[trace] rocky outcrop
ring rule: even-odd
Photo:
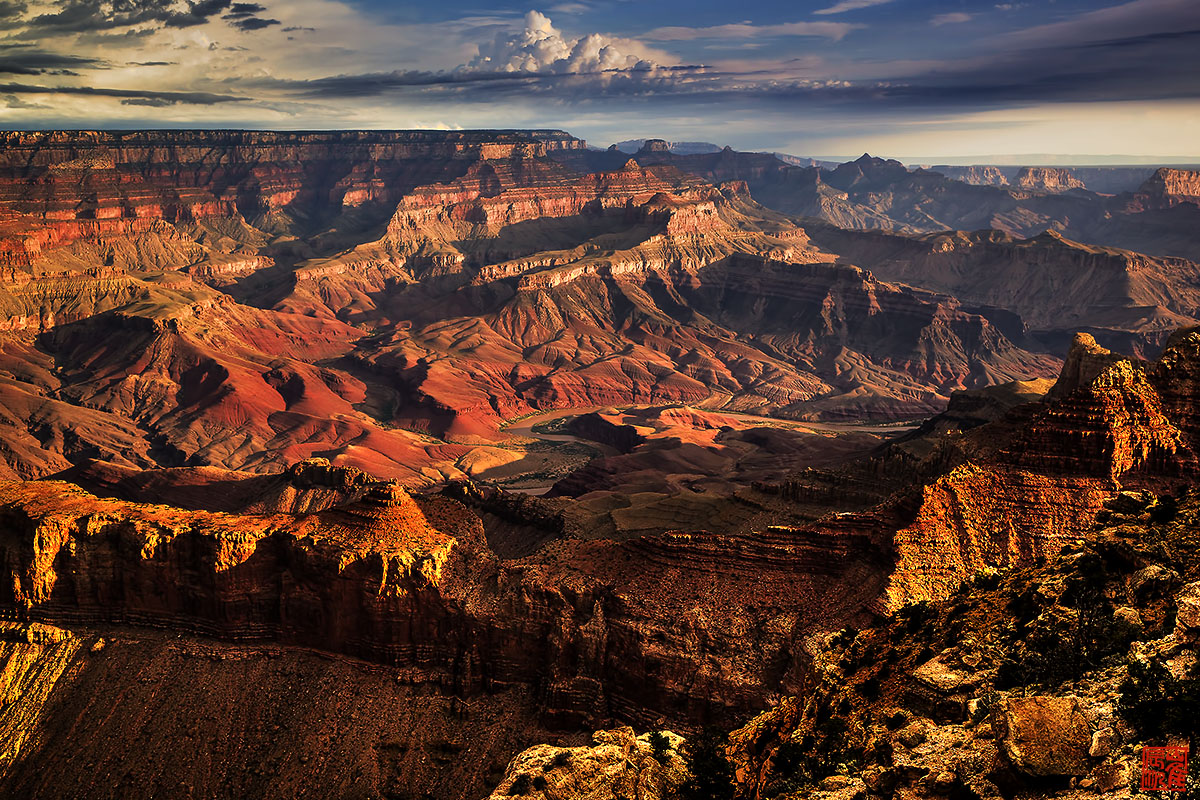
[[[1066,358],[1061,374],[1048,393],[1047,398],[1053,400],[1062,398],[1078,390],[1085,389],[1103,372],[1115,364],[1126,359],[1099,345],[1091,335],[1084,333],[1078,333]]]
[[[76,241],[152,230],[155,223],[190,224],[225,218],[270,226],[272,216],[281,213],[308,223],[372,205],[384,210],[417,185],[435,176],[456,176],[472,161],[544,156],[547,150],[568,150],[585,144],[560,132],[346,132],[298,133],[205,131],[5,133],[0,139],[0,206],[20,219],[36,221],[41,234],[0,238],[0,252],[9,264],[28,267],[48,249]]]
[[[863,630],[851,629],[809,637],[803,644],[813,657],[802,690],[730,734],[730,754],[742,797],[766,798],[794,793],[820,800],[858,796],[1013,798],[1031,800],[1052,794],[1076,799],[1135,796],[1142,746],[1194,738],[1190,704],[1180,716],[1165,712],[1160,698],[1196,691],[1195,642],[1172,631],[1172,616],[1186,611],[1193,593],[1178,584],[1197,577],[1197,566],[1187,560],[1200,499],[1194,489],[1175,497],[1147,495],[1135,504],[1129,496],[1111,504],[1123,512],[1037,565],[980,573],[946,600],[911,605]],[[1180,564],[1183,575],[1165,568],[1165,564]]]
[[[1013,181],[1013,186],[1022,190],[1052,193],[1059,193],[1077,189],[1085,189],[1085,184],[1073,175],[1070,170],[1062,168],[1046,167],[1023,167],[1017,174]]]
[[[587,798],[611,798],[615,800],[667,800],[674,797],[689,775],[687,765],[678,749],[684,739],[670,731],[637,735],[629,728],[594,732],[591,746],[567,747],[540,745],[520,753],[509,765],[500,784],[490,796],[494,800],[516,796],[530,797],[539,800],[583,800]],[[655,751],[651,736],[662,736],[659,750]]]
[[[878,580],[853,540],[834,532],[806,536],[782,531],[764,538],[702,532],[623,542],[563,535],[530,558],[502,562],[491,552],[484,524],[460,505],[442,497],[415,498],[394,484],[373,484],[360,500],[304,516],[223,514],[104,500],[57,482],[0,485],[0,564],[6,573],[0,613],[10,619],[93,626],[130,625],[210,636],[220,640],[308,648],[357,658],[397,670],[398,680],[464,699],[487,697],[515,686],[538,697],[538,718],[544,725],[570,730],[614,720],[646,726],[661,717],[686,727],[763,706],[772,685],[795,670],[787,641],[793,626],[856,616]],[[745,658],[747,635],[764,656]],[[693,591],[678,591],[697,575],[707,576]],[[710,577],[720,589],[709,596]]]
[[[1138,193],[1148,198],[1150,202],[1168,207],[1181,203],[1200,203],[1200,171],[1169,168],[1160,168],[1139,188]]]
[[[1194,333],[1184,330],[1156,363],[1118,357],[1080,335],[1055,389],[1042,401],[1011,406],[990,424],[946,419],[899,439],[872,459],[854,462],[834,470],[797,476],[779,487],[780,493],[804,503],[863,503],[874,489],[877,506],[871,514],[842,514],[837,527],[856,529],[890,552],[894,563],[876,607],[885,611],[933,597],[945,597],[978,571],[1027,564],[1050,557],[1068,542],[1087,534],[1098,515],[1122,487],[1167,493],[1188,485],[1200,469],[1191,428],[1195,396],[1189,376],[1196,359]]]
[[[995,166],[954,166],[937,165],[930,168],[949,177],[972,185],[995,186],[1005,186],[1009,184],[1009,177],[1012,173]]]

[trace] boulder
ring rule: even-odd
[[[1008,698],[999,709],[997,724],[1003,753],[1014,768],[1028,775],[1037,777],[1058,776],[1083,776],[1090,770],[1089,752],[1092,742],[1092,731],[1082,712],[1078,699],[1074,697],[1037,696],[1028,698]]]
[[[609,798],[613,800],[661,800],[674,796],[688,776],[687,765],[678,751],[682,737],[669,731],[663,732],[669,747],[656,757],[648,733],[638,737],[630,727],[611,730],[594,732],[592,746],[562,748],[544,744],[533,747],[517,755],[509,765],[503,780],[491,796],[490,800],[519,796],[549,800],[581,800],[585,798]]]
[[[1128,788],[1132,780],[1135,767],[1135,762],[1130,758],[1126,758],[1117,762],[1101,764],[1092,771],[1091,777],[1095,791],[1102,793],[1107,793],[1119,789]]]
[[[1195,582],[1185,586],[1181,592],[1176,596],[1177,611],[1175,632],[1176,638],[1182,641],[1192,641],[1200,639],[1200,582]]]
[[[946,654],[942,654],[931,659],[915,669],[912,674],[915,679],[928,688],[945,695],[951,695],[971,691],[983,678],[976,672],[957,669],[947,663]]]
[[[1091,744],[1089,748],[1089,756],[1096,758],[1101,758],[1107,756],[1112,752],[1118,741],[1115,731],[1110,727],[1105,727],[1098,730],[1093,734]]]

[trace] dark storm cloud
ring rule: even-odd
[[[133,104],[144,105],[173,105],[177,104],[208,105],[248,102],[251,98],[203,92],[180,92],[141,90],[131,90],[89,87],[63,86],[46,86],[10,83],[0,85],[0,92],[17,96],[32,94],[63,94],[117,98],[130,101],[148,101]]]
[[[930,103],[1053,101],[1073,102],[1186,99],[1200,96],[1200,29],[1146,34],[1018,51],[975,64],[910,77],[893,93]]]
[[[25,13],[28,7],[24,0],[0,0],[0,28],[11,27],[20,24],[18,17]]]
[[[245,31],[259,30],[274,25],[280,24],[278,20],[259,17],[257,15],[267,10],[264,6],[257,3],[234,2],[228,12],[222,18],[238,29]]]
[[[224,19],[247,17],[253,16],[267,10],[264,6],[256,3],[242,3],[238,2],[232,4]]]
[[[256,16],[268,9],[259,3],[235,3],[230,0],[60,0],[58,12],[39,15],[28,22],[30,29],[36,32],[83,33],[147,24],[176,28],[184,28],[200,25],[219,15],[239,30],[257,30],[280,23],[276,20]]]
[[[59,12],[39,15],[28,22],[33,31],[84,33],[150,23],[180,28],[203,24],[211,17],[226,11],[233,0],[186,0],[182,2],[175,0],[59,0]]]
[[[248,31],[259,30],[271,26],[281,24],[277,19],[267,19],[256,17],[250,17],[238,19],[232,19],[228,16],[223,18],[228,20],[232,26],[244,31]]]
[[[77,75],[76,68],[105,68],[109,65],[105,62],[92,58],[56,53],[33,49],[22,45],[0,45],[0,74],[21,75],[68,74]]]
[[[567,97],[578,95],[581,89],[592,91],[599,95],[620,95],[671,91],[679,81],[707,75],[706,68],[697,66],[674,66],[643,70],[615,70],[586,73],[551,74],[523,72],[463,71],[446,72],[412,71],[342,75],[304,81],[273,80],[256,82],[259,87],[279,89],[307,98],[370,97],[411,90],[451,94],[458,99],[471,99],[475,95],[483,97],[500,92],[533,93],[550,93]]]

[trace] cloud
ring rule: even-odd
[[[4,29],[18,27],[22,24],[20,17],[27,11],[28,7],[27,3],[23,0],[0,0],[0,29]]]
[[[894,0],[841,0],[834,5],[814,12],[813,13],[819,15],[827,15],[843,13],[849,11],[886,4]]]
[[[148,97],[146,98],[131,98],[121,100],[121,104],[127,106],[140,106],[160,108],[175,105],[175,101],[173,101],[158,97]]]
[[[635,52],[642,48],[639,42],[611,38],[597,32],[577,39],[565,37],[552,24],[550,19],[536,10],[525,14],[523,30],[515,35],[498,33],[493,42],[479,47],[478,55],[459,70],[510,73],[577,74],[619,70],[650,70],[659,65],[649,56]]]
[[[728,24],[717,26],[695,28],[691,27],[665,27],[652,30],[642,35],[641,38],[656,41],[679,41],[709,38],[730,39],[745,39],[778,36],[813,36],[829,38],[838,41],[851,31],[864,26],[855,24],[828,22],[796,22],[758,26],[747,23]]]
[[[222,19],[230,20],[230,24],[236,28],[243,31],[253,31],[262,29],[268,27],[281,24],[279,20],[256,17],[253,16],[239,19],[231,19],[227,16]]]
[[[0,85],[0,92],[6,92],[14,95],[31,94],[63,94],[106,97],[128,100],[151,101],[153,105],[171,104],[215,105],[222,103],[234,103],[249,102],[251,98],[203,92],[132,90],[83,86],[46,86],[10,83]]]
[[[228,12],[224,17],[224,19],[239,17],[249,17],[260,13],[266,11],[265,7],[257,3],[248,3],[236,2],[231,5]]]
[[[567,102],[589,102],[608,96],[652,95],[666,100],[685,91],[687,86],[714,82],[703,67],[675,67],[640,70],[613,70],[596,73],[538,73],[511,71],[504,72],[464,70],[446,72],[396,71],[385,73],[349,74],[303,81],[261,79],[255,84],[263,89],[283,90],[305,98],[325,100],[372,97],[404,92],[420,92],[425,99],[458,102],[496,102],[502,97],[531,97],[540,95]]]
[[[48,105],[28,102],[12,94],[8,94],[0,98],[3,102],[0,108],[25,110],[40,109],[46,109],[50,107]]]
[[[1098,42],[1166,32],[1194,31],[1200,28],[1200,21],[1195,0],[1135,0],[1126,3],[1076,15],[1058,22],[1036,26],[999,35],[993,38],[993,43],[1007,47],[1054,47],[1079,43]]]
[[[106,68],[108,64],[98,59],[31,49],[19,46],[0,46],[0,74],[21,75],[30,76],[48,74],[77,74],[74,70],[78,68]]]
[[[58,12],[38,15],[29,22],[31,29],[56,32],[85,32],[154,23],[177,28],[199,25],[228,8],[233,0],[114,0],[61,0]]]
[[[972,15],[967,13],[957,12],[934,15],[930,21],[933,26],[938,27],[948,24],[956,24],[968,22],[972,19]]]
[[[229,22],[236,28],[245,31],[259,30],[274,25],[282,24],[277,20],[259,17],[258,14],[267,10],[263,5],[256,3],[234,2],[222,19]]]
[[[234,2],[230,0],[60,0],[57,12],[41,14],[28,21],[30,30],[36,32],[93,34],[97,31],[148,25],[180,29],[202,25],[218,15],[234,27],[244,31],[255,30],[279,24],[278,20],[261,18],[256,15],[268,9],[259,3]]]

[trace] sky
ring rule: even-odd
[[[466,0],[413,3],[372,0],[0,0],[0,129],[222,127],[285,129],[374,128],[560,128],[604,147],[615,141],[651,137],[814,156],[871,154],[929,160],[991,154],[1129,155],[1163,159],[1200,157],[1200,0],[1031,0],[1020,2],[961,0],[744,0],[709,4],[692,0],[550,0],[542,3]]]

